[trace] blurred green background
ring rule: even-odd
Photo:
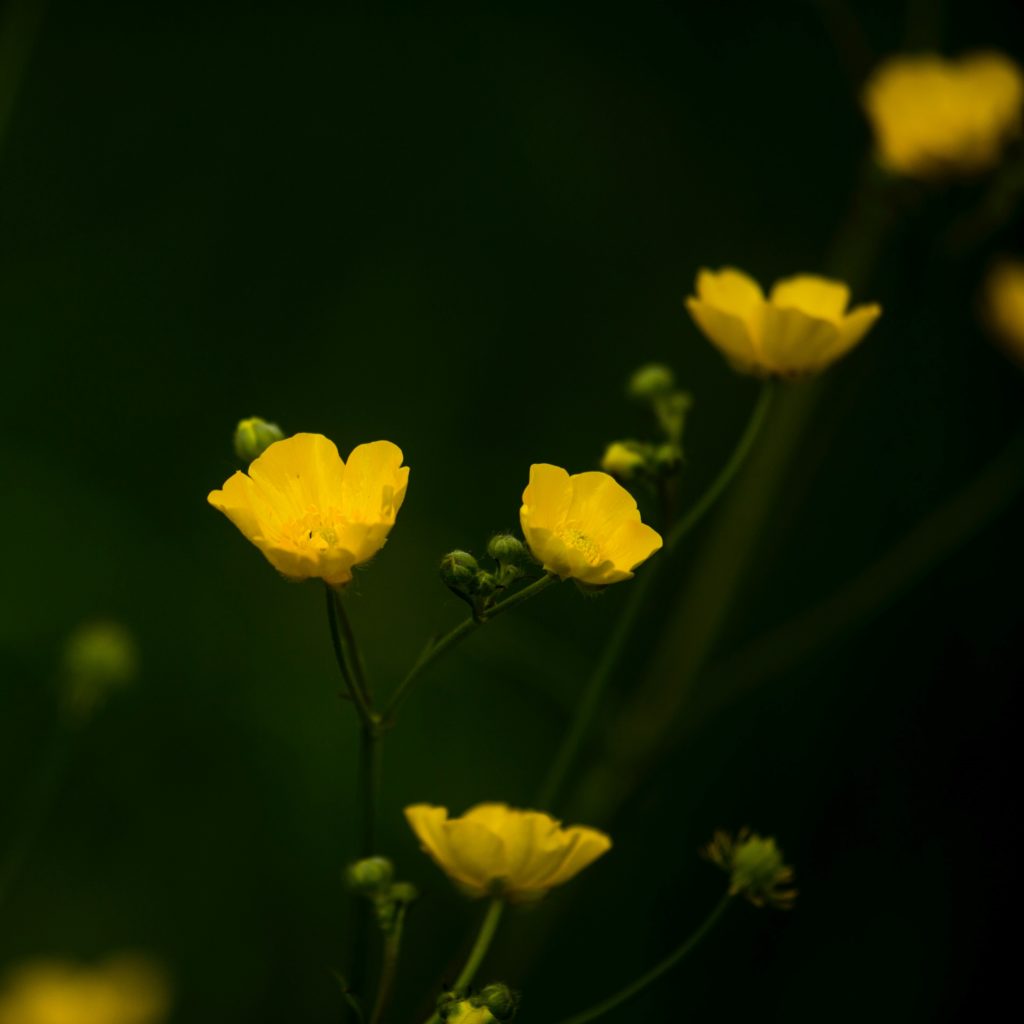
[[[399,443],[412,470],[408,498],[388,546],[352,587],[348,602],[378,680],[393,684],[430,634],[464,615],[435,576],[438,556],[513,527],[531,461],[591,469],[607,441],[648,430],[623,383],[640,361],[667,361],[695,396],[682,498],[692,502],[727,456],[756,396],[692,327],[681,307],[698,267],[735,263],[763,280],[826,267],[869,143],[856,102],[856,77],[870,61],[902,47],[1020,47],[1021,16],[1012,2],[652,4],[574,10],[504,4],[359,10],[336,4],[148,4],[51,0],[28,52],[33,3],[5,4],[4,88],[17,86],[0,152],[0,461],[0,844],[11,842],[55,720],[55,673],[65,636],[84,619],[113,616],[135,631],[144,667],[137,687],[116,697],[82,737],[32,857],[0,916],[0,966],[47,953],[86,959],[124,948],[150,951],[171,969],[178,1022],[337,1021],[342,1009],[330,968],[341,965],[349,910],[338,872],[354,848],[356,719],[340,701],[318,586],[285,584],[204,497],[235,469],[229,437],[237,418],[256,414],[332,437],[342,450],[378,437]],[[833,630],[799,619],[777,670],[729,671],[731,656],[854,578],[981,470],[1020,427],[1024,378],[977,326],[976,290],[991,253],[1011,246],[1011,224],[955,250],[942,240],[986,192],[982,184],[908,191],[875,259],[856,268],[855,299],[882,301],[886,315],[863,346],[835,369],[778,493],[727,626],[672,735],[610,821],[615,851],[536,908],[516,914],[481,975],[523,990],[522,1020],[552,1022],[623,984],[677,943],[714,904],[725,880],[695,853],[715,827],[749,825],[775,835],[798,872],[800,903],[790,915],[739,907],[689,962],[617,1019],[713,1014],[724,1020],[934,1021],[981,1017],[1007,997],[1015,967],[996,932],[1015,915],[1019,819],[1010,802],[1022,644],[1020,498],[973,533],[924,577],[890,595],[871,577],[865,613]],[[478,915],[418,850],[400,815],[407,802],[529,804],[630,584],[590,601],[565,584],[488,627],[424,680],[387,745],[381,847],[424,892],[411,917],[396,1020],[414,1019],[456,960]],[[710,533],[706,524],[674,561],[618,675],[603,723],[688,636],[663,634],[673,600]]]

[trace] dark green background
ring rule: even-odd
[[[339,701],[318,586],[284,584],[204,497],[234,470],[229,438],[236,419],[256,413],[351,445],[384,436],[402,445],[413,474],[392,540],[352,588],[350,604],[378,680],[394,681],[430,634],[464,614],[434,574],[439,554],[514,526],[531,461],[590,469],[606,441],[646,429],[622,394],[626,375],[642,360],[666,360],[695,395],[683,495],[692,501],[727,455],[756,394],[695,331],[680,306],[698,268],[735,262],[763,280],[823,267],[868,146],[852,83],[862,62],[913,42],[961,50],[1021,39],[1013,3],[798,3],[641,5],[553,10],[547,6],[399,7],[374,13],[325,4],[171,5],[53,0],[45,13],[0,152],[0,843],[9,841],[54,720],[54,671],[65,635],[84,618],[113,615],[137,632],[145,666],[138,687],[112,701],[84,736],[34,855],[0,920],[0,965],[52,952],[83,959],[126,948],[149,950],[171,968],[183,1023],[336,1021],[347,906],[338,871],[354,845],[355,719]],[[1009,993],[1016,962],[995,932],[1015,914],[1019,817],[1011,805],[1024,565],[1018,501],[911,591],[701,721],[652,770],[613,822],[614,853],[512,925],[482,973],[523,989],[522,1020],[551,1023],[625,982],[678,942],[715,902],[725,880],[695,855],[715,827],[748,824],[776,835],[800,874],[801,902],[788,916],[740,907],[689,963],[618,1017],[927,1022],[981,1017]],[[882,301],[887,312],[864,346],[829,375],[828,394],[787,477],[715,660],[839,587],[973,476],[1020,426],[1024,378],[976,326],[975,293],[989,253],[1011,245],[1007,228],[950,257],[941,232],[984,194],[984,185],[912,192],[855,297]],[[567,584],[486,629],[426,680],[387,746],[382,846],[425,894],[411,917],[397,1020],[411,1019],[452,962],[477,915],[417,849],[399,814],[405,803],[529,802],[629,583],[588,601]],[[616,700],[640,683],[666,607],[707,533],[699,530],[673,565],[615,683]]]

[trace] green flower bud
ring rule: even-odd
[[[346,878],[349,886],[355,891],[370,894],[378,893],[390,885],[393,877],[393,866],[390,860],[381,856],[374,856],[351,863],[346,870]]]
[[[642,400],[652,400],[669,394],[675,389],[675,379],[673,371],[668,367],[662,364],[648,364],[635,371],[629,380],[628,389],[628,395],[632,398]]]
[[[511,990],[508,986],[501,983],[493,983],[484,987],[473,1000],[486,1007],[500,1024],[506,1024],[515,1017],[519,1003],[519,995]]]
[[[133,637],[125,627],[118,623],[100,621],[81,626],[70,636],[64,651],[62,666],[64,704],[72,714],[86,716],[103,703],[113,691],[132,683],[138,674],[138,651]]]
[[[442,558],[439,571],[443,582],[449,587],[459,593],[467,593],[475,588],[475,580],[480,570],[478,562],[470,553],[460,550],[455,550],[448,553]]]
[[[396,882],[391,886],[390,893],[391,900],[396,903],[408,905],[418,899],[419,895],[418,889],[410,883],[406,882]]]
[[[487,552],[490,557],[503,566],[508,564],[519,566],[530,564],[533,560],[526,545],[512,534],[496,534],[488,543]]]
[[[743,895],[757,907],[768,905],[781,909],[791,909],[797,894],[796,890],[789,887],[794,877],[793,869],[786,864],[774,838],[761,836],[744,828],[734,837],[723,831],[716,831],[713,841],[702,851],[706,857],[730,874],[730,893]]]
[[[240,420],[236,427],[233,440],[235,452],[240,461],[249,464],[274,443],[283,439],[284,435],[280,427],[276,424],[257,417]]]

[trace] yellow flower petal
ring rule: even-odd
[[[744,272],[732,267],[725,267],[716,272],[705,268],[698,273],[696,287],[698,297],[709,305],[744,319],[757,315],[765,300],[765,296],[759,284]]]
[[[248,475],[237,473],[218,491],[211,492],[208,499],[213,506],[224,512],[279,572],[292,579],[321,578],[335,586],[351,581],[353,567],[370,560],[385,543],[407,489],[408,469],[401,466],[402,452],[390,442],[377,442],[355,448],[346,467],[333,442],[318,434],[299,434],[272,444],[249,467]]]
[[[531,468],[530,482],[524,492],[520,518],[525,539],[533,554],[548,572],[595,586],[602,586],[629,578],[639,561],[623,564],[616,552],[628,550],[610,543],[626,523],[640,523],[640,515],[634,498],[607,473],[589,472],[569,476],[564,469],[539,463]],[[626,552],[631,556],[634,552],[634,545]]]
[[[541,812],[516,810],[503,804],[489,803],[477,805],[460,818],[447,819],[447,810],[420,804],[406,808],[406,816],[426,852],[459,886],[473,895],[480,896],[499,891],[511,903],[541,898],[552,886],[565,882],[610,847],[610,839],[595,830],[582,828],[563,829],[558,821]]]
[[[767,301],[762,298],[758,307],[753,305],[759,294],[744,275],[726,277],[725,270],[716,276],[704,270],[698,276],[696,290],[700,298],[689,297],[687,307],[696,324],[738,371],[758,375],[791,376],[820,372],[856,344],[864,335],[880,312],[878,306],[860,307],[848,315],[849,288],[843,283],[814,275],[796,275],[776,282]],[[712,294],[719,305],[711,306],[704,299]],[[729,284],[721,287],[723,277]]]
[[[849,288],[843,283],[812,275],[799,275],[777,281],[771,291],[770,302],[777,307],[798,309],[809,316],[838,323],[844,315],[850,298]]]

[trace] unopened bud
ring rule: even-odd
[[[631,377],[628,386],[628,395],[634,399],[647,400],[655,399],[671,393],[675,387],[675,379],[673,371],[668,367],[662,364],[648,364],[635,371]]]
[[[371,894],[376,893],[390,885],[393,877],[393,866],[390,860],[381,856],[374,856],[351,863],[346,870],[346,878],[349,885],[355,891]]]
[[[526,545],[512,534],[497,534],[490,539],[487,548],[487,552],[490,557],[502,565],[510,564],[520,566],[532,562],[532,558]]]
[[[277,424],[256,417],[240,420],[235,430],[234,437],[234,450],[240,461],[249,464],[273,444],[285,436]]]
[[[407,882],[397,882],[392,885],[390,891],[390,898],[396,903],[408,905],[415,901],[419,898],[419,891],[415,886]]]
[[[134,638],[124,626],[115,622],[96,622],[80,626],[69,638],[64,653],[62,668],[64,683],[64,703],[74,714],[87,715],[103,702],[113,691],[133,682],[138,672],[138,653]]]
[[[480,1003],[488,1009],[499,1024],[508,1024],[515,1016],[519,1003],[519,996],[505,984],[499,983],[493,983],[484,987],[473,1001]]]
[[[439,571],[444,583],[451,588],[459,592],[467,592],[475,588],[475,580],[479,572],[479,565],[477,561],[470,553],[460,550],[455,550],[448,553],[442,558]]]

